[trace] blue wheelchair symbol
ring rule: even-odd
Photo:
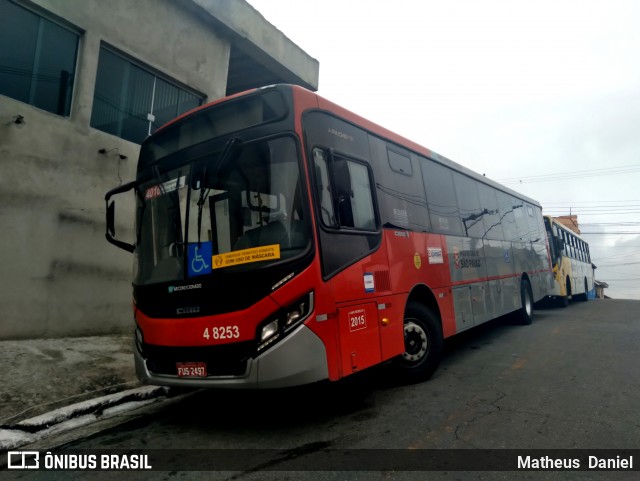
[[[188,275],[191,277],[212,273],[211,265],[212,251],[212,246],[211,242],[203,242],[201,243],[190,243],[188,246]]]

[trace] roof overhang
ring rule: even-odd
[[[287,83],[299,85],[313,91],[318,91],[319,62],[310,56],[270,23],[256,10],[244,0],[188,0],[184,5],[213,27],[219,35],[229,39],[231,45],[226,93],[228,95],[252,88],[278,83]]]

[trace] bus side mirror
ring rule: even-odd
[[[135,188],[137,183],[133,182],[130,182],[109,191],[105,196],[106,208],[106,233],[105,235],[108,242],[120,248],[129,252],[133,252],[135,249],[135,245],[121,241],[115,238],[115,201],[109,202],[112,196],[127,192]]]

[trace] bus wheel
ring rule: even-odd
[[[577,300],[584,302],[588,301],[588,284],[586,278],[584,281],[584,293],[579,295],[580,296],[574,296],[578,299]]]
[[[442,357],[443,343],[442,329],[438,316],[422,304],[411,301],[407,306],[404,321],[404,332],[405,352],[393,360],[400,376],[407,382],[416,382],[428,379],[436,370]]]
[[[533,297],[530,282],[526,279],[522,279],[521,284],[521,308],[517,311],[517,315],[518,319],[521,324],[528,325],[532,323],[533,315]]]
[[[583,299],[585,302],[588,301],[589,297],[589,291],[587,279],[585,278],[584,282],[585,284],[585,288],[584,299]]]

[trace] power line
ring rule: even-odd
[[[556,205],[550,206],[543,203],[541,204],[549,210],[555,210],[576,209],[584,211],[601,210],[631,210],[640,208],[640,204],[631,204],[609,205],[574,205],[571,201],[563,203],[562,205]]]
[[[546,210],[544,212],[545,215],[550,215],[556,217],[572,214],[571,215],[587,216],[602,215],[621,215],[640,214],[640,210],[624,211],[617,210],[613,211],[582,211],[577,209],[573,209],[558,210],[560,209]]]
[[[611,206],[609,205],[597,207],[596,206],[590,207],[577,207],[574,205],[568,205],[560,207],[550,207],[542,204],[543,209],[546,211],[550,211],[555,212],[572,210],[571,211],[573,214],[573,211],[580,212],[600,212],[604,211],[609,212],[628,212],[638,210],[640,210],[640,206],[618,207]]]
[[[638,257],[640,258],[640,250],[634,250],[632,251],[628,251],[624,253],[620,253],[604,256],[600,256],[599,259],[600,261],[608,259],[613,259],[612,262],[617,262],[623,260],[621,259],[626,259]]]
[[[619,267],[623,267],[631,265],[636,265],[640,264],[640,262],[628,262],[628,263],[608,264],[604,264],[598,265],[598,268]]]
[[[624,166],[613,168],[607,168],[568,172],[564,172],[538,175],[526,177],[515,177],[503,179],[499,179],[496,181],[503,183],[525,183],[546,181],[557,180],[561,180],[608,175],[615,175],[636,172],[640,171],[640,166],[633,165],[631,166]]]
[[[636,248],[640,247],[640,244],[632,244],[618,245],[602,244],[598,244],[590,243],[588,244],[592,247],[596,247],[600,248],[605,247],[620,249],[621,248]],[[628,254],[615,254],[622,256]]]
[[[543,207],[547,210],[553,211],[574,210],[583,212],[606,211],[628,211],[640,209],[640,205],[618,206],[575,206],[570,204],[563,206],[553,207],[545,206],[543,203]]]
[[[576,201],[566,200],[561,202],[556,201],[552,202],[542,202],[545,214],[555,216],[560,216],[569,214],[583,216],[605,215],[608,216],[623,216],[628,219],[630,215],[640,214],[640,200],[614,200],[592,201]]]
[[[598,223],[580,223],[581,226],[600,226],[606,225],[627,226],[640,226],[640,222],[602,222]]]
[[[607,279],[606,282],[613,282],[630,281],[640,281],[640,278],[629,278],[627,279]]]
[[[603,203],[640,203],[640,199],[635,200],[633,199],[626,200],[608,200],[586,201],[571,201],[570,204],[589,204],[600,205]],[[566,205],[568,201],[550,201],[542,203],[546,204],[554,205],[557,204],[562,205]]]
[[[504,184],[523,183],[544,182],[560,180],[567,180],[590,177],[625,174],[631,173],[640,172],[640,165],[630,165],[597,169],[586,170],[537,175],[526,177],[517,177],[498,179],[496,180]]]
[[[640,207],[640,206],[637,202],[613,204],[579,204],[575,202],[570,201],[566,201],[561,203],[552,203],[542,202],[540,203],[550,209],[563,209],[568,207],[582,209],[605,209],[636,208]]]

